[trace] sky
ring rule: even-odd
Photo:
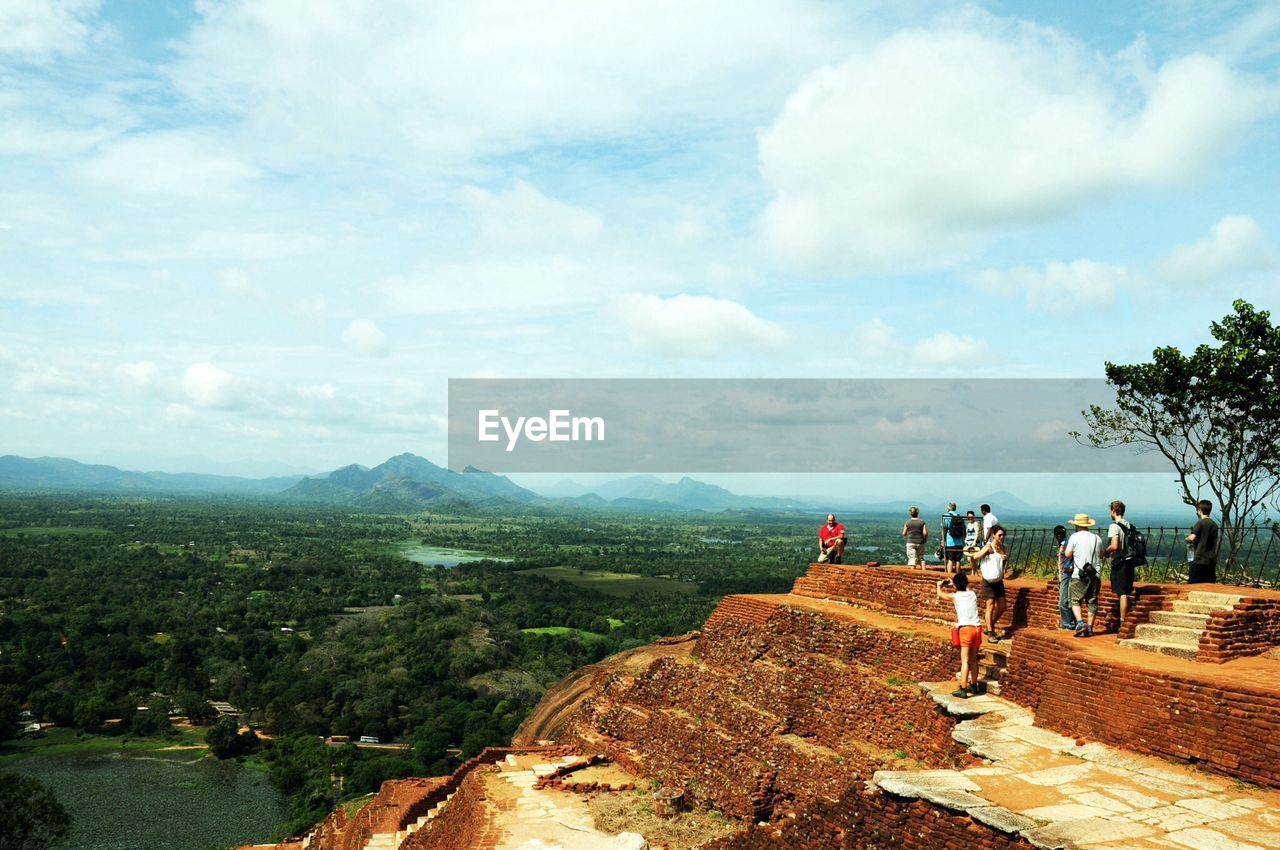
[[[0,453],[61,456],[131,468],[265,475],[374,463],[408,450],[444,463],[448,378],[789,378],[1102,377],[1105,362],[1141,362],[1158,345],[1196,346],[1238,297],[1270,310],[1280,308],[1280,6],[1273,2],[829,2],[778,0],[422,4],[414,0],[2,0],[0,21]],[[803,480],[742,479],[746,491],[805,490]]]

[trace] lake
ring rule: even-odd
[[[3,771],[31,775],[49,786],[73,819],[71,839],[64,846],[73,850],[195,850],[269,841],[274,828],[288,818],[284,799],[270,784],[265,773],[210,759],[193,760],[190,751],[133,755],[111,752],[35,755],[6,766]]]
[[[512,559],[496,557],[480,551],[423,545],[415,541],[408,541],[396,544],[397,551],[407,559],[426,566],[436,566],[453,567],[461,563],[485,559],[506,562]]]

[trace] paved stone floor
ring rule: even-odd
[[[1020,834],[1037,847],[1054,850],[1175,848],[1179,850],[1260,850],[1280,847],[1280,794],[1189,767],[1091,742],[1078,747],[1075,740],[1035,726],[1031,711],[992,695],[960,700],[951,696],[955,682],[920,685],[936,701],[962,720],[952,736],[989,764],[964,770],[879,771],[872,782],[892,794],[926,799],[1007,832]]]
[[[498,850],[645,850],[649,846],[642,836],[631,833],[610,836],[596,830],[584,799],[578,795],[550,788],[534,788],[536,780],[563,765],[571,764],[581,758],[572,756],[549,763],[512,758],[499,765],[499,772],[486,777],[486,792],[492,801],[513,800],[514,806],[498,805],[499,824],[511,836],[498,845]]]

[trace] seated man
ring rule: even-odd
[[[838,564],[842,563],[842,556],[846,541],[844,526],[836,521],[834,514],[829,514],[826,523],[820,527],[819,533],[820,553],[818,563],[826,562]]]

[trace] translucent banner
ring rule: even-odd
[[[978,380],[666,379],[454,379],[449,381],[449,467],[459,471],[469,466],[493,472],[787,472],[1159,472],[1169,468],[1161,456],[1123,448],[1101,450],[1082,445],[1068,433],[1085,430],[1081,412],[1093,404],[1114,406],[1114,393],[1104,380],[1038,379]]]

